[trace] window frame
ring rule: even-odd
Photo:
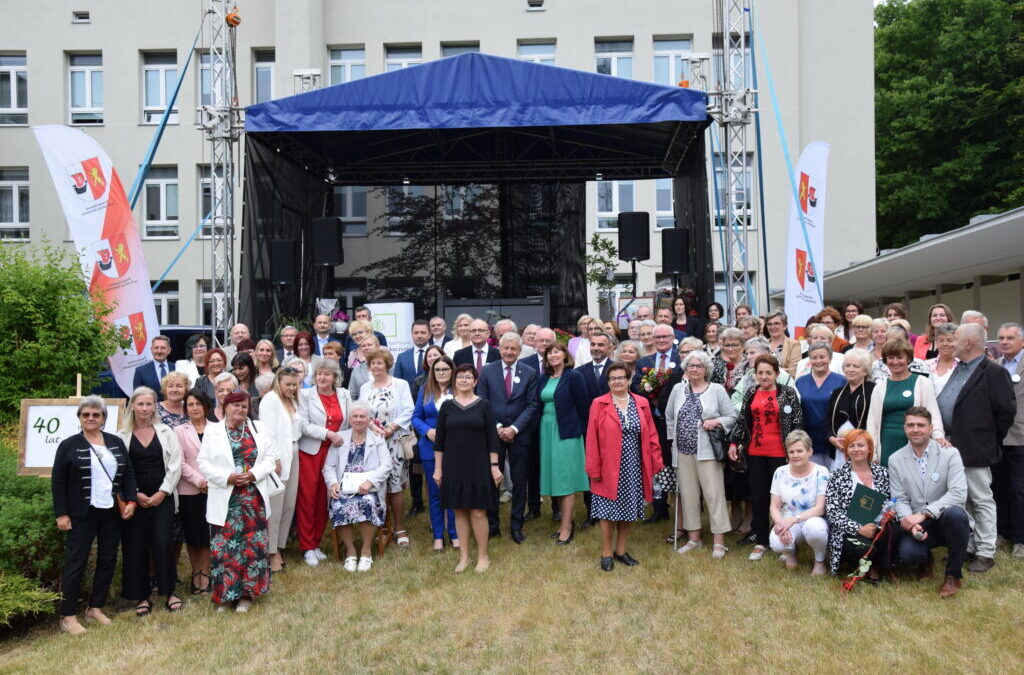
[[[422,44],[415,45],[385,45],[384,73],[391,72],[424,63]],[[392,50],[410,50],[412,49],[418,49],[418,56],[414,57],[407,57],[399,55],[395,56],[392,55]],[[398,66],[393,69],[392,66]]]
[[[367,76],[366,67],[367,63],[365,46],[345,46],[341,47],[333,47],[328,49],[328,68],[329,80],[331,85],[339,84],[361,79]],[[357,51],[362,53],[361,58],[345,58],[342,53],[347,52],[353,52]],[[362,68],[362,75],[358,77],[353,77],[352,72],[352,68],[357,66]],[[334,68],[339,68],[342,75],[341,79],[335,80],[334,75]],[[342,56],[335,58],[334,53],[337,52]]]
[[[27,60],[26,52],[11,52],[9,53],[0,53],[0,57],[11,57],[20,58],[24,61],[20,64],[0,65],[0,75],[6,74],[9,80],[10,96],[7,101],[0,101],[0,126],[16,126],[28,124],[28,114],[29,84]],[[23,107],[19,107],[18,84],[19,74],[23,76],[25,83],[25,98]],[[6,117],[21,118],[10,121],[5,120]]]
[[[5,243],[31,242],[31,228],[30,177],[28,167],[3,167],[7,171],[24,171],[25,178],[17,178],[5,179],[0,176],[0,190],[11,189],[12,218],[11,222],[0,222],[0,242]],[[22,198],[26,204],[27,220],[21,220],[21,212]],[[22,229],[25,236],[7,236],[8,233],[21,234]]]
[[[174,83],[177,79],[179,66],[176,51],[148,51],[142,53],[141,85],[142,107],[142,125],[154,125],[160,123],[164,111],[170,98]],[[160,104],[152,104],[148,101],[147,76],[151,72],[159,73],[160,83]],[[149,56],[170,55],[174,57],[174,64],[150,64],[145,61]],[[168,124],[178,124],[180,111],[176,104],[168,116]],[[169,73],[171,78],[170,83],[168,79]]]
[[[523,61],[544,65],[557,65],[557,40],[553,39],[551,40],[527,41],[518,41],[516,49],[517,59]],[[549,46],[550,44],[551,50],[550,54],[523,54],[521,50],[525,47]]]
[[[369,195],[370,188],[366,186],[344,185],[334,185],[332,192],[332,200],[335,205],[339,199],[335,196],[339,190],[347,194],[341,202],[345,212],[332,214],[336,217],[340,218],[343,224],[343,237],[367,237],[370,233],[368,213]],[[364,212],[363,216],[352,215],[354,202],[354,196],[356,188],[361,188],[364,195]],[[363,231],[349,232],[351,225],[362,225]]]
[[[609,180],[607,181],[597,181],[597,187],[598,193],[595,202],[597,210],[597,218],[596,231],[603,233],[618,232],[617,221],[620,212],[636,210],[636,180]],[[600,190],[603,185],[612,185],[612,211],[600,211]],[[632,199],[633,205],[628,209],[621,209],[621,186],[625,183],[631,184]],[[602,225],[602,219],[614,221],[613,226]]]
[[[103,72],[102,53],[69,53],[67,65],[68,77],[68,115],[69,124],[76,125],[96,126],[104,124],[104,108],[102,104],[103,91]],[[82,72],[85,86],[85,92],[84,97],[89,105],[76,108],[73,103],[74,99],[74,81],[73,74]],[[77,56],[98,56],[100,60],[100,65],[72,65],[72,59]],[[93,75],[98,73],[100,77],[101,104],[97,107],[94,100]],[[98,119],[75,119],[76,115],[98,115]]]
[[[175,175],[174,179],[167,177],[154,177],[151,172],[146,178],[143,185],[142,213],[143,231],[143,240],[171,240],[178,239],[180,235],[180,174],[175,166],[164,166],[162,167],[152,167],[150,171],[154,169],[175,169]],[[156,220],[148,219],[150,192],[150,187],[157,187],[159,192],[160,206],[159,205],[160,218]],[[172,220],[168,215],[167,207],[169,202],[167,196],[167,188],[173,185],[175,189],[175,209],[177,214]],[[166,229],[173,226],[174,234],[158,233],[154,234],[150,232],[150,228],[162,228]]]
[[[212,279],[196,279],[196,288],[198,297],[197,308],[197,313],[198,325],[207,326],[212,326],[215,312],[214,307],[214,302],[223,302],[225,293],[223,284],[218,280],[216,287]],[[207,311],[209,311],[209,317],[205,316]]]
[[[254,104],[266,102],[274,99],[274,81],[276,57],[276,49],[253,49],[253,74],[252,97]],[[262,99],[259,96],[259,83],[260,71],[265,69],[269,71],[269,85],[270,89],[268,98]],[[274,60],[265,60],[267,55],[272,55]]]
[[[655,230],[661,230],[676,227],[676,222],[674,208],[674,178],[659,178],[655,180]],[[668,210],[658,209],[658,192],[663,189],[660,185],[663,181],[667,182],[668,186],[670,206]],[[671,224],[662,224],[663,219],[671,220]]]
[[[594,46],[595,64],[595,72],[625,79],[636,79],[635,70],[635,42],[631,37],[630,39],[612,40],[614,39],[595,40]],[[631,48],[629,51],[618,51],[602,50],[601,46],[622,43],[630,42]],[[610,73],[601,73],[599,61],[604,58],[611,59]],[[630,75],[620,75],[621,64],[620,59],[629,59]]]
[[[161,327],[181,325],[179,281],[175,280],[164,280],[153,294],[155,309],[158,323]],[[176,320],[172,322],[169,315],[173,307]],[[151,288],[156,280],[150,282]]]
[[[652,70],[652,82],[669,86],[677,86],[682,79],[690,80],[689,60],[697,55],[693,50],[693,38],[654,38],[653,43]],[[668,58],[669,82],[659,82],[656,76],[657,70],[657,62],[658,58]],[[658,43],[685,41],[689,43],[689,48],[684,50],[676,48],[664,49],[658,49]],[[685,73],[674,73],[677,63],[677,57],[683,65]]]

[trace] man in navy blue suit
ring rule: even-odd
[[[525,517],[526,520],[531,520],[540,516],[540,505],[541,501],[540,484],[539,434],[534,433],[531,445],[527,496],[528,510]],[[547,350],[557,337],[552,329],[541,326],[535,330],[534,345],[536,353],[522,359],[520,363],[536,371],[539,375],[542,371],[542,360],[545,356]],[[556,499],[552,501],[552,515],[555,522],[561,521]],[[538,420],[540,412],[538,409]]]
[[[428,324],[430,335],[428,345],[435,345],[443,348],[452,338],[447,333],[447,326],[443,317],[435,316],[430,319]]]
[[[610,363],[609,357],[613,347],[613,337],[602,331],[590,333],[589,344],[592,361],[577,366],[576,370],[583,376],[587,391],[587,408],[589,413],[590,405],[595,398],[609,392],[609,387],[604,374],[605,367]],[[588,516],[581,527],[585,529],[598,523],[590,515],[590,510],[592,495],[590,491],[585,491],[584,496]]]
[[[663,324],[668,325],[673,328],[674,340],[674,344],[678,346],[678,342],[690,335],[685,331],[676,329],[673,325],[673,315],[671,310],[667,308],[659,308],[657,311],[655,321],[658,324]]]
[[[282,347],[277,350],[277,356],[279,364],[284,364],[294,356],[294,341],[298,331],[296,327],[291,325],[287,325],[280,330],[279,339]]]
[[[392,375],[406,381],[410,386],[411,391],[415,379],[422,371],[424,353],[429,345],[429,329],[427,320],[420,319],[413,322],[411,329],[411,337],[414,346],[398,355],[394,367]]]
[[[175,370],[175,363],[169,360],[171,349],[171,342],[169,336],[159,335],[152,339],[150,350],[153,361],[141,365],[136,368],[133,379],[133,388],[144,386],[151,388],[157,393],[158,400],[162,401],[164,397],[161,391],[161,381],[166,374]]]
[[[499,444],[499,464],[503,467],[506,456],[509,462],[512,486],[510,529],[512,540],[519,545],[526,537],[522,530],[525,516],[532,435],[537,422],[539,401],[537,395],[538,372],[517,361],[522,349],[522,339],[516,332],[503,334],[499,345],[500,359],[484,366],[477,385],[477,394],[490,402],[498,428]],[[500,536],[500,524],[497,511],[489,511],[490,536]]]
[[[635,393],[645,396],[650,400],[653,418],[662,449],[663,459],[667,458],[666,466],[671,466],[671,454],[668,448],[665,417],[658,406],[657,392],[645,392],[640,390],[640,382],[645,367],[681,373],[681,364],[673,347],[675,338],[673,327],[665,324],[658,324],[654,329],[653,336],[654,346],[656,350],[654,354],[641,358],[637,363],[636,372],[633,377],[631,388]],[[668,519],[667,495],[663,495],[654,501],[652,516],[645,521],[651,523]]]
[[[313,346],[315,355],[322,355],[322,349],[328,342],[343,342],[343,337],[339,335],[330,333],[330,329],[332,324],[330,317],[325,314],[320,314],[315,317],[313,327],[314,327]]]
[[[478,375],[482,372],[483,366],[490,362],[499,360],[500,356],[498,350],[488,344],[490,329],[486,321],[479,319],[474,319],[470,326],[470,346],[455,351],[453,358],[453,363],[457,367],[463,364],[471,364],[476,368]]]

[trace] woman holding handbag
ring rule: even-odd
[[[51,490],[58,529],[68,533],[65,545],[65,559],[61,584],[60,630],[77,636],[86,632],[77,619],[78,597],[93,541],[98,545],[95,571],[85,619],[106,626],[112,622],[103,612],[115,568],[123,521],[131,518],[135,509],[135,479],[127,448],[118,436],[103,431],[107,413],[104,400],[97,396],[89,396],[82,399],[76,411],[82,431],[62,441],[57,449],[51,475]]]
[[[329,512],[332,525],[341,529],[341,537],[346,549],[344,569],[349,572],[370,570],[372,566],[372,543],[375,529],[384,526],[388,478],[391,470],[391,455],[384,438],[370,428],[370,410],[364,402],[354,402],[349,410],[350,428],[341,432],[342,445],[331,447],[322,474],[329,493]],[[357,559],[352,527],[359,524],[361,539],[361,551]]]
[[[235,391],[225,398],[225,420],[207,425],[197,462],[208,483],[207,521],[211,526],[211,600],[223,610],[232,601],[237,612],[249,611],[251,601],[269,592],[268,533],[269,498],[284,488],[274,471],[276,455],[269,434],[263,433],[259,423],[247,420],[250,398],[245,391]]]
[[[711,436],[730,432],[735,422],[736,412],[731,400],[722,385],[707,380],[712,368],[712,359],[706,352],[698,350],[690,353],[682,365],[686,377],[673,388],[665,408],[667,436],[674,446],[673,459],[676,467],[682,504],[683,528],[676,531],[677,545],[679,536],[684,530],[689,534],[687,543],[677,549],[677,553],[686,553],[702,547],[701,534],[701,494],[707,504],[713,540],[712,558],[723,558],[727,551],[723,536],[732,529],[726,502],[724,482],[724,464],[716,455]]]

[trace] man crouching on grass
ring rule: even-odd
[[[939,591],[940,597],[952,597],[961,587],[962,565],[971,531],[970,520],[964,508],[967,496],[967,484],[962,461],[958,449],[951,447],[943,447],[931,439],[932,425],[931,413],[925,407],[913,406],[906,411],[904,417],[904,431],[910,443],[891,455],[888,465],[892,495],[896,502],[896,513],[903,531],[898,544],[899,556],[906,565],[918,568],[921,578],[930,578],[932,571],[932,548],[946,545],[948,552],[944,581]]]

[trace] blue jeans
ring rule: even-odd
[[[452,510],[442,511],[440,504],[440,489],[433,477],[436,462],[432,459],[428,460],[420,458],[423,466],[424,476],[428,489],[429,513],[433,539],[443,539],[446,523],[449,537],[452,541],[458,537],[455,528],[454,512]]]

